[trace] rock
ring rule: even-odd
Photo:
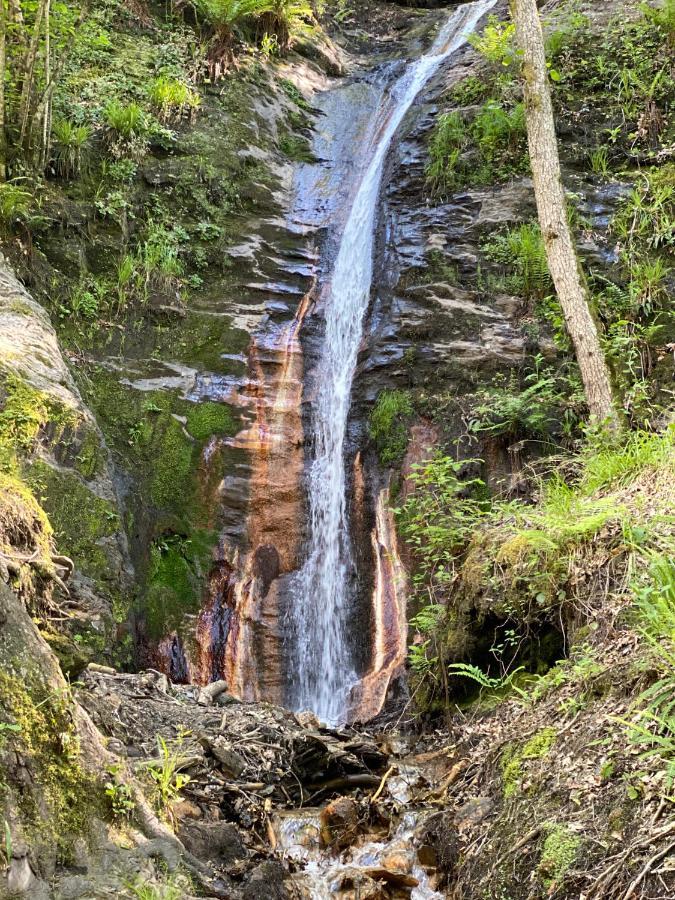
[[[172,805],[172,812],[175,819],[179,820],[190,819],[194,820],[202,818],[204,814],[203,811],[199,805],[187,799],[184,799]]]
[[[285,884],[286,873],[280,862],[270,861],[261,864],[254,870],[242,892],[243,900],[290,900],[290,896]]]
[[[370,875],[360,869],[347,869],[333,885],[338,897],[343,896],[360,900],[389,900],[390,896],[389,892]]]
[[[190,852],[200,859],[212,861],[220,866],[228,866],[238,860],[247,859],[248,851],[236,826],[226,822],[200,822],[190,821],[182,823],[179,829],[179,837]]]
[[[357,803],[351,797],[341,797],[328,804],[322,811],[320,816],[321,826],[321,839],[325,846],[337,849],[344,849],[354,843],[358,835],[359,827],[359,811]]]
[[[486,818],[490,813],[494,805],[493,801],[488,797],[479,797],[471,799],[458,809],[455,815],[455,820],[457,827],[461,830],[478,824]]]
[[[47,886],[35,876],[27,856],[23,856],[19,858],[13,858],[5,875],[6,882],[7,896],[20,898],[24,897],[31,900],[46,900],[49,896]],[[0,887],[3,881],[0,880]]]
[[[212,704],[215,700],[217,698],[228,690],[228,683],[223,680],[219,680],[207,685],[200,690],[198,695],[197,702],[200,706],[207,706]]]
[[[510,224],[515,224],[528,220],[536,214],[533,187],[531,179],[524,179],[495,189],[487,196],[482,199],[481,208],[475,223],[477,231],[486,232],[499,229]]]
[[[217,739],[212,742],[208,742],[208,749],[211,754],[219,763],[224,772],[228,777],[237,778],[243,773],[247,765],[246,760],[221,739]]]
[[[315,714],[309,711],[303,711],[295,713],[294,717],[298,725],[303,728],[316,729],[320,728],[320,723]]]

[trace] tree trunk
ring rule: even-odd
[[[36,85],[35,66],[37,61],[42,23],[47,6],[48,0],[39,0],[35,15],[33,30],[23,67],[23,79],[19,109],[18,121],[20,130],[19,142],[23,147],[25,142],[31,140],[28,131],[31,118],[31,109]]]
[[[610,373],[601,347],[596,322],[591,312],[587,287],[577,255],[568,219],[565,191],[562,180],[551,97],[549,88],[543,35],[536,0],[510,0],[511,12],[516,28],[517,43],[521,52],[529,152],[538,214],[551,274],[575,351],[591,416],[597,422],[606,422],[613,431],[619,429],[619,417],[614,403]]]
[[[7,11],[5,0],[0,0],[0,182],[6,182],[7,149],[6,134],[5,128],[6,114],[5,105],[6,101],[5,94],[5,77],[7,57]]]

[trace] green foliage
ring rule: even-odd
[[[109,799],[113,815],[120,818],[127,818],[132,815],[136,805],[133,798],[133,794],[129,786],[118,778],[121,770],[121,766],[115,766],[109,770],[110,780],[106,782],[104,788],[105,796]]]
[[[511,291],[527,298],[540,299],[553,291],[553,286],[548,267],[546,251],[539,224],[534,222],[507,229],[503,232],[492,235],[482,248],[489,259],[500,264],[508,274],[507,279],[507,286]]]
[[[641,632],[647,642],[652,660],[657,669],[659,678],[641,694],[638,700],[639,713],[637,719],[627,724],[629,740],[642,749],[641,758],[659,760],[663,768],[666,788],[669,792],[675,783],[675,558],[675,545],[671,545],[669,555],[652,553],[649,559],[649,567],[645,577],[635,585],[634,591]]]
[[[135,881],[128,884],[128,888],[131,892],[132,896],[138,900],[182,900],[186,895],[186,885],[176,876],[171,876],[165,883],[159,886],[155,886],[147,883],[140,878]]]
[[[136,160],[143,157],[147,151],[148,143],[148,119],[140,105],[135,102],[124,104],[117,99],[113,99],[107,103],[103,111],[103,115],[107,130],[107,140],[109,152],[113,158],[118,159],[129,156]]]
[[[231,44],[237,34],[248,26],[253,28],[260,39],[275,37],[278,46],[283,50],[287,49],[296,37],[308,30],[314,14],[310,3],[305,0],[194,0],[194,5],[199,21],[213,29],[220,41]]]
[[[183,81],[162,74],[152,84],[149,91],[149,96],[153,105],[157,108],[160,120],[164,122],[178,121],[185,116],[192,118],[200,106],[201,100],[199,94],[189,88]]]
[[[516,62],[518,55],[515,39],[515,25],[510,22],[501,21],[496,15],[490,15],[486,26],[480,34],[471,34],[467,37],[471,45],[489,62],[495,66],[509,67]]]
[[[448,674],[452,676],[468,679],[479,685],[482,691],[486,689],[492,692],[508,689],[517,675],[522,671],[522,667],[517,668],[502,676],[492,677],[482,671],[479,667],[472,664],[462,663],[453,663],[448,666]]]
[[[0,713],[4,721],[18,727],[5,733],[9,752],[20,757],[30,778],[29,786],[18,794],[18,811],[31,832],[33,845],[42,840],[56,850],[61,860],[67,859],[76,840],[85,833],[93,815],[102,813],[101,793],[98,786],[82,767],[80,748],[68,689],[51,691],[43,685],[32,686],[32,678],[24,671],[21,678],[3,670],[0,674]]]
[[[91,128],[86,125],[77,125],[67,120],[61,120],[54,123],[52,130],[54,141],[54,162],[57,174],[64,178],[71,178],[77,176],[81,170],[83,152],[91,137]]]
[[[287,132],[281,136],[279,143],[279,148],[281,152],[291,160],[297,162],[314,162],[315,158],[308,140],[303,136]]]
[[[589,157],[592,172],[603,177],[608,177],[610,172],[609,163],[609,151],[606,146],[602,146],[596,148],[590,152]]]
[[[369,434],[375,445],[382,465],[395,465],[401,461],[407,448],[409,423],[414,411],[410,394],[406,391],[396,390],[384,390],[379,395],[377,401],[370,414],[369,421]]]
[[[158,811],[167,815],[171,814],[171,805],[179,799],[181,790],[190,782],[190,778],[179,771],[181,763],[180,751],[181,743],[180,739],[172,749],[161,735],[157,735],[158,761],[148,766],[148,773],[155,786],[155,801]]]
[[[469,184],[481,184],[496,180],[504,180],[515,172],[523,169],[526,161],[524,106],[520,103],[511,105],[495,100],[489,100],[479,108],[471,121],[466,120],[462,113],[454,111],[440,116],[431,137],[429,147],[430,160],[426,171],[427,179],[435,193],[440,193]],[[478,162],[469,152],[473,147],[478,155]]]
[[[20,186],[20,178],[0,184],[0,230],[6,233],[25,218],[30,208],[32,199],[31,193]]]
[[[520,788],[525,772],[525,768],[528,762],[546,757],[550,752],[557,737],[557,730],[551,726],[539,731],[520,747],[511,745],[507,747],[502,757],[501,763],[504,799],[508,799],[516,794]]]
[[[662,0],[661,5],[654,7],[645,2],[640,5],[640,9],[648,21],[654,24],[660,31],[666,35],[668,42],[671,47],[675,46],[675,0]]]
[[[524,377],[522,385],[516,373],[512,372],[508,378],[497,376],[492,386],[477,392],[472,406],[469,432],[475,434],[486,433],[507,438],[511,441],[521,439],[538,439],[549,441],[561,434],[569,440],[577,434],[585,407],[583,389],[576,375],[566,377],[550,368],[541,368],[541,359],[535,359],[535,370]]]
[[[579,483],[579,493],[583,496],[590,496],[603,488],[625,485],[636,478],[640,473],[648,471],[672,471],[675,475],[675,426],[670,425],[662,434],[642,431],[628,433],[619,446],[609,444],[601,433],[596,440],[591,439],[581,456],[583,468]]]
[[[145,119],[142,108],[134,102],[125,105],[115,100],[109,102],[104,109],[104,118],[107,125],[112,131],[125,138],[130,139],[142,133],[146,129]]]
[[[619,239],[625,243],[625,248],[630,255],[639,252],[640,245],[652,250],[672,248],[675,244],[675,164],[670,164],[659,169],[643,172],[637,184],[629,196],[622,204],[612,224],[612,229]]]
[[[443,596],[451,579],[455,558],[464,547],[472,531],[487,510],[485,503],[469,494],[482,491],[484,485],[480,479],[461,477],[466,467],[475,461],[459,462],[439,454],[427,462],[413,466],[409,479],[413,488],[402,506],[396,512],[401,533],[414,552],[416,564],[414,583],[418,598],[426,605],[429,599],[434,603]]]

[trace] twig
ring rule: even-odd
[[[370,799],[371,804],[376,802],[382,793],[388,779],[397,767],[391,765],[390,767],[383,776],[377,789]]]
[[[621,900],[630,900],[638,887],[654,866],[658,862],[672,850],[675,846],[675,841],[672,842],[650,858],[630,885],[626,892],[622,896]]]

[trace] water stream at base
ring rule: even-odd
[[[306,561],[295,579],[289,625],[293,640],[293,704],[296,709],[310,709],[326,722],[337,723],[347,715],[350,691],[359,679],[354,669],[349,623],[355,594],[347,512],[344,444],[353,378],[371,291],[377,205],[385,161],[394,136],[418,95],[446,60],[465,43],[467,35],[497,0],[478,0],[458,8],[447,21],[429,51],[409,67],[389,91],[371,160],[360,184],[348,218],[330,281],[323,292],[326,326],[323,350],[318,363],[311,431],[315,456],[308,474],[309,537]]]

